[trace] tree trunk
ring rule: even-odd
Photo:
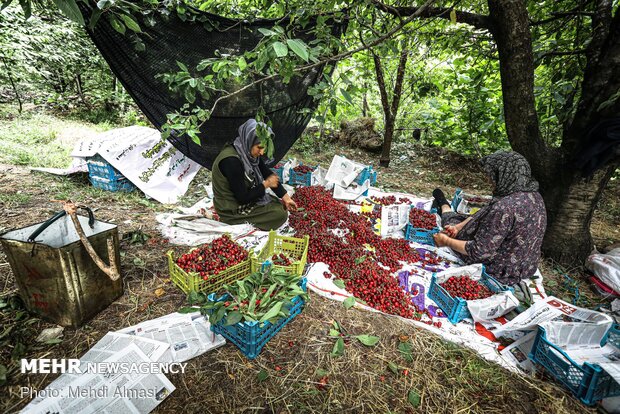
[[[595,173],[591,180],[586,180],[574,175],[568,185],[563,185],[558,183],[554,186],[546,186],[554,189],[543,194],[548,215],[547,222],[547,228],[543,244],[543,252],[545,256],[550,257],[565,265],[582,265],[587,257],[591,253],[593,245],[590,230],[591,222],[594,210],[604,189],[618,166],[617,163],[600,170]]]
[[[396,118],[400,104],[403,83],[409,52],[406,46],[401,52],[397,71],[397,75],[392,96],[392,102],[390,103],[388,97],[380,59],[377,55],[373,53],[373,59],[377,78],[377,82],[379,87],[385,122],[384,137],[382,149],[382,153],[380,157],[379,165],[383,167],[389,167],[391,146],[393,138]]]
[[[15,94],[16,98],[18,102],[18,113],[21,114],[23,110],[23,104],[16,85],[11,74],[11,72],[10,68],[5,59],[4,56],[0,57],[0,58],[7,71],[7,75],[11,84],[11,86]]]
[[[540,136],[538,116],[536,110],[534,91],[534,63],[532,43],[529,25],[529,17],[525,0],[488,0],[490,16],[493,21],[493,34],[498,50],[506,131],[512,148],[526,157],[530,164],[534,175],[539,181],[543,181],[548,175],[548,150]]]

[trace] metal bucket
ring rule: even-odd
[[[28,310],[37,314],[41,317],[62,326],[78,327],[85,323],[123,294],[123,286],[121,277],[114,281],[96,265],[80,240],[70,216],[61,212],[45,222],[10,231],[0,236],[0,241],[10,264],[21,296]],[[120,269],[120,260],[118,230],[116,225],[95,220],[89,209],[90,217],[77,216],[87,238],[99,257],[108,258],[108,240],[112,241],[114,253],[108,260],[115,260],[116,269]]]

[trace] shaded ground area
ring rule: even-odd
[[[309,293],[311,300],[304,312],[271,341],[256,360],[250,362],[231,344],[190,361],[186,375],[169,375],[177,389],[155,412],[248,412],[271,413],[330,412],[504,412],[508,409],[516,413],[536,412],[565,413],[592,412],[559,387],[547,380],[523,378],[483,360],[474,353],[446,342],[439,337],[393,318],[343,308],[340,304]],[[85,177],[60,178],[31,172],[22,167],[2,165],[0,169],[0,232],[43,221],[60,209],[60,204],[50,201],[70,199],[93,208],[98,219],[117,223],[122,237],[138,230],[152,237],[143,244],[130,244],[127,237],[121,243],[121,260],[125,291],[124,295],[84,327],[76,330],[66,329],[61,344],[38,344],[34,340],[40,331],[53,325],[6,305],[0,305],[0,363],[8,367],[7,384],[0,387],[0,411],[14,412],[28,402],[18,397],[19,385],[41,389],[54,379],[53,375],[21,375],[17,363],[18,358],[52,357],[57,358],[78,358],[107,332],[175,311],[185,303],[185,296],[169,282],[165,254],[170,247],[159,236],[153,214],[170,208],[148,200],[141,194],[110,193],[91,188]],[[474,193],[488,193],[489,189],[474,161],[452,153],[411,145],[397,144],[391,169],[379,168],[379,184],[387,189],[427,195],[438,185],[450,191],[457,186]],[[593,229],[598,243],[618,241],[620,189],[616,181],[606,192],[605,203],[596,215]],[[374,163],[377,156],[302,139],[291,153],[309,164],[320,162],[326,168],[335,153],[363,162]],[[328,335],[332,320],[337,320],[349,333],[378,335],[382,339],[376,347],[367,348],[356,341],[348,343],[343,357],[330,357],[334,342]],[[558,296],[571,300],[572,290],[564,284],[563,270],[546,261],[542,266],[549,290]],[[4,301],[16,293],[13,277],[4,255],[0,251],[0,285]],[[594,306],[600,301],[581,280],[580,269],[568,269],[581,288],[580,305]],[[192,185],[184,204],[189,205],[205,195],[201,186],[210,176],[203,170]],[[397,347],[400,340],[411,342],[414,351],[409,361],[400,354]],[[420,407],[413,411],[408,395],[420,396]],[[256,377],[262,368],[270,375],[262,382]],[[391,362],[400,367],[395,375],[388,367]],[[166,292],[160,297],[154,292],[160,288]]]

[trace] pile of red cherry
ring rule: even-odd
[[[272,263],[275,265],[284,266],[288,266],[292,264],[292,263],[291,259],[282,253],[278,253],[280,254],[274,254],[271,258]]]
[[[206,281],[212,276],[216,275],[226,269],[247,259],[249,253],[227,235],[224,235],[183,255],[177,259],[176,263],[182,269],[187,272],[197,273]]]
[[[412,208],[409,213],[409,221],[413,227],[422,229],[431,230],[437,227],[437,223],[435,215],[426,211],[422,209],[416,208]]]
[[[306,165],[299,165],[293,168],[293,170],[297,173],[303,174],[307,173],[312,172],[315,170],[315,167],[313,167]]]
[[[440,284],[452,297],[458,297],[467,300],[474,300],[488,298],[494,294],[485,286],[478,281],[473,280],[468,276],[464,275],[462,276],[452,276],[444,282]]]
[[[403,239],[388,238],[384,239],[374,233],[371,223],[362,215],[349,211],[345,204],[334,199],[330,192],[319,186],[298,188],[294,197],[300,209],[289,216],[289,223],[296,231],[296,237],[310,236],[308,262],[323,262],[329,265],[330,272],[344,281],[347,291],[376,309],[384,312],[409,318],[413,317],[415,310],[409,296],[402,288],[392,273],[402,267],[401,262],[430,264],[439,263],[435,254],[421,257],[415,249],[411,249],[408,242]],[[337,235],[331,230],[337,230]]]

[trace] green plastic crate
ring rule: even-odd
[[[279,269],[291,274],[303,275],[304,270],[307,260],[309,241],[309,236],[304,236],[304,238],[298,238],[278,235],[273,229],[269,234],[269,238],[267,243],[259,253],[251,255],[252,268],[252,272],[259,271],[265,261],[269,260],[274,254],[283,253],[292,260],[295,259],[291,265],[286,266],[273,264],[273,269]]]
[[[167,253],[168,259],[169,271],[171,281],[180,289],[187,294],[191,292],[200,292],[207,294],[218,292],[224,284],[229,284],[247,277],[251,274],[252,265],[249,254],[247,259],[224,270],[215,275],[210,275],[207,280],[203,280],[201,276],[193,272],[188,273],[176,264],[173,250]]]

